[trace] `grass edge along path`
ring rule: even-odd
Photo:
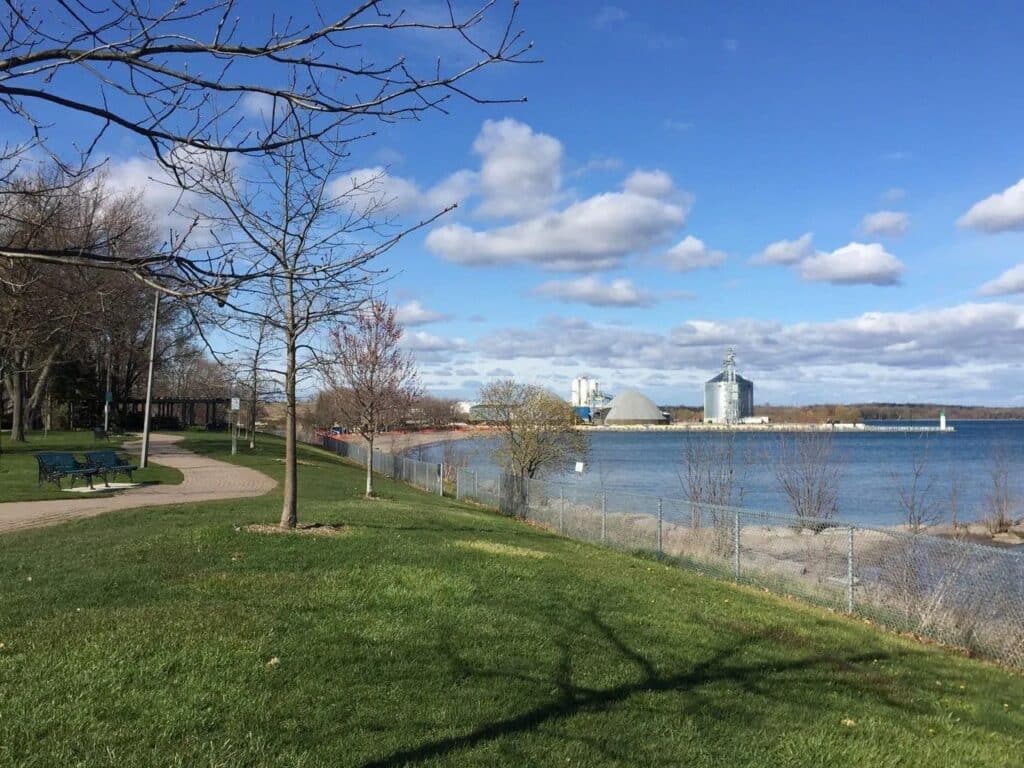
[[[361,473],[326,454],[300,448],[300,519],[344,526],[348,534],[330,537],[250,534],[235,528],[278,518],[280,490],[259,498],[131,511],[0,537],[0,749],[0,765],[400,766],[404,765],[1017,766],[1024,746],[1024,677],[869,628],[860,622],[634,556],[560,537],[472,507],[380,479],[381,501],[361,500]],[[280,442],[262,437],[256,453],[229,458],[225,437],[199,436],[185,446],[280,477]]]

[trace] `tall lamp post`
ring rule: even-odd
[[[150,438],[150,415],[152,399],[156,345],[159,313],[160,293],[156,290],[154,298],[151,334],[151,339],[149,355],[143,431],[142,447],[140,459],[140,467],[145,469],[148,465],[148,461]]]

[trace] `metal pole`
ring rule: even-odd
[[[606,517],[607,513],[606,504],[606,493],[602,492],[601,497],[601,542],[606,542]]]
[[[443,497],[444,493],[443,485],[444,475],[444,464],[440,463],[438,466],[438,495]]]
[[[145,469],[148,465],[148,461],[150,437],[150,413],[152,401],[154,370],[160,296],[156,291],[154,300],[148,370],[142,444],[140,460],[140,467]]]
[[[847,563],[847,610],[848,614],[853,614],[854,610],[854,529],[851,525],[848,532]]]
[[[657,506],[658,512],[657,543],[658,556],[661,557],[663,554],[663,500],[659,497],[658,500]]]
[[[473,474],[474,478],[473,494],[475,500],[479,501],[479,480],[478,471],[474,470]]]
[[[734,569],[735,577],[738,581],[740,577],[740,526],[739,511],[737,508],[734,512]]]
[[[560,499],[559,516],[559,532],[562,533],[564,532],[564,509],[565,505],[564,498],[564,489],[560,487],[559,492]]]
[[[104,433],[109,433],[109,424],[110,410],[112,398],[111,385],[111,342],[108,337],[108,345],[106,357],[106,378],[105,387],[104,410]]]

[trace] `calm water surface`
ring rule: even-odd
[[[907,483],[916,456],[925,456],[929,500],[948,516],[951,482],[958,478],[962,486],[960,519],[972,519],[984,516],[986,498],[991,492],[991,469],[995,455],[1004,453],[1010,466],[1010,482],[1024,512],[1024,421],[951,421],[957,432],[949,434],[864,433],[835,433],[832,450],[841,467],[839,515],[844,519],[867,525],[888,525],[901,522],[897,488]],[[590,486],[655,496],[678,497],[684,496],[680,479],[685,441],[706,438],[709,433],[655,432],[645,433],[603,432],[592,434],[587,470],[581,478],[569,472],[568,479]],[[737,483],[743,487],[743,506],[788,513],[787,501],[780,491],[773,467],[779,436],[771,433],[736,433]],[[494,440],[469,440],[454,444],[453,450],[464,456],[470,467],[491,468]],[[428,446],[419,453],[424,460],[441,461],[444,450],[441,446]]]

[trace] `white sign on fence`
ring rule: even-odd
[[[231,397],[231,411],[239,411],[241,402],[239,397]]]
[[[583,474],[585,466],[583,461],[578,461],[575,465],[575,473]]]

